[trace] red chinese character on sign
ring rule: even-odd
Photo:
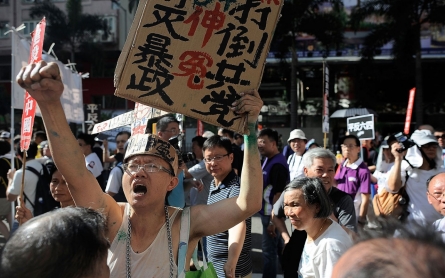
[[[219,30],[223,27],[225,18],[225,14],[219,10],[221,5],[220,2],[217,2],[213,11],[205,11],[205,13],[202,21],[201,24],[204,28],[207,28],[202,47],[204,47],[209,40],[214,30]]]
[[[25,109],[24,107],[25,111],[25,114],[28,115],[29,111],[31,111],[33,108],[34,104],[34,100],[32,98],[28,98],[27,100],[26,98]]]
[[[204,38],[203,42],[202,47],[204,47],[210,39],[214,30],[219,30],[223,27],[225,19],[225,15],[220,9],[221,5],[218,1],[215,6],[214,10],[206,10],[204,14],[203,18],[201,22],[201,26],[207,29]],[[189,36],[193,36],[195,32],[199,22],[199,18],[203,11],[201,7],[196,7],[195,12],[188,18],[183,23],[192,23],[190,30],[188,34]]]
[[[203,52],[193,51],[185,51],[179,58],[181,61],[178,67],[184,73],[172,73],[176,76],[189,76],[187,86],[192,89],[202,89],[204,86],[204,78],[207,72],[207,67],[212,66],[213,60],[209,54]]]
[[[196,10],[191,14],[189,18],[183,22],[188,24],[188,23],[192,22],[191,27],[188,33],[189,36],[193,36],[199,23],[200,18],[199,17],[201,14],[203,10],[202,7],[198,6],[194,9]]]
[[[32,126],[31,128],[32,122],[32,118],[31,116],[29,117],[24,118],[23,125],[23,131],[25,132],[29,132],[33,131],[31,130]]]

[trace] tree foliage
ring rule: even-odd
[[[356,31],[360,28],[360,24],[370,18],[381,19],[382,23],[373,26],[369,34],[365,39],[362,51],[362,57],[368,60],[372,60],[382,46],[389,42],[393,41],[392,53],[399,65],[408,65],[407,70],[412,72],[415,77],[416,98],[415,101],[415,114],[417,126],[423,123],[423,115],[424,111],[423,102],[422,66],[421,53],[421,34],[422,30],[427,30],[429,26],[440,25],[445,23],[445,0],[365,0],[352,12],[351,19],[351,24]]]
[[[332,0],[328,1],[324,0],[286,0],[283,7],[280,20],[278,23],[274,36],[274,42],[278,47],[279,51],[283,54],[288,53],[294,44],[299,33],[306,33],[314,36],[327,50],[339,47],[343,40],[343,34],[347,22],[346,17],[343,11],[343,3],[339,0]],[[329,2],[332,6],[332,11],[328,12],[320,11],[320,7]]]
[[[360,6],[353,10],[351,17],[351,24],[355,31],[359,29],[361,23],[372,17],[381,19],[383,23],[374,25],[371,29],[369,34],[365,39],[362,51],[362,56],[367,59],[372,59],[381,47],[387,43],[393,41],[392,53],[396,59],[402,61],[413,60],[413,58],[420,49],[420,42],[421,30],[428,24],[441,24],[445,23],[445,1],[441,0],[368,0],[362,2]]]
[[[40,18],[45,16],[49,27],[46,30],[46,36],[45,45],[56,43],[55,49],[63,49],[64,47],[68,47],[71,54],[71,62],[74,62],[74,55],[80,45],[84,43],[89,42],[96,36],[99,30],[103,30],[106,35],[108,28],[105,22],[100,16],[82,13],[82,0],[68,0],[66,4],[66,13],[57,7],[50,0],[47,0],[36,3],[30,10],[30,16],[33,18]]]

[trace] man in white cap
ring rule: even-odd
[[[245,135],[244,167],[248,170],[242,172],[240,193],[238,197],[224,199],[214,204],[194,206],[183,210],[165,205],[166,195],[178,185],[178,156],[173,146],[156,135],[148,134],[131,136],[124,159],[122,185],[128,203],[118,203],[110,196],[104,193],[94,177],[84,166],[84,157],[67,123],[60,98],[64,90],[58,64],[42,62],[23,67],[17,77],[18,84],[28,91],[39,105],[48,135],[55,163],[67,182],[71,194],[77,206],[90,208],[100,211],[106,219],[106,228],[105,235],[109,240],[111,245],[109,250],[108,261],[111,277],[185,277],[194,248],[201,237],[215,234],[229,229],[260,210],[262,201],[262,174],[255,130],[255,125],[263,103],[257,91],[253,90],[241,93],[240,99],[234,102],[230,108],[238,114],[245,114],[249,135]],[[216,157],[205,157],[210,161]]]
[[[422,226],[429,226],[442,216],[429,204],[425,194],[426,182],[430,177],[439,173],[445,172],[445,170],[442,166],[441,152],[437,140],[429,130],[415,130],[410,139],[416,144],[404,151],[402,143],[396,143],[391,145],[391,151],[395,158],[394,167],[389,171],[386,189],[390,192],[398,192],[404,185],[409,198],[407,224],[416,223]]]
[[[289,166],[290,180],[291,181],[296,178],[300,176],[304,176],[304,166],[302,162],[302,157],[306,151],[306,147],[307,139],[304,132],[300,129],[295,129],[291,131],[288,141],[288,143],[294,152],[295,153],[289,156],[287,162]]]

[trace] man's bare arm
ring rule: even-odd
[[[245,135],[244,138],[245,143],[243,169],[241,179],[240,193],[238,198],[232,198],[223,200],[207,206],[195,206],[191,208],[191,224],[190,239],[215,234],[222,231],[227,230],[249,217],[261,209],[262,191],[262,173],[259,156],[255,126],[259,113],[263,103],[257,91],[252,91],[243,94],[240,100],[234,103],[236,107],[236,112],[240,114],[248,113],[247,118],[250,135]]]
[[[17,83],[30,93],[39,105],[45,126],[54,161],[58,169],[62,174],[69,185],[69,189],[77,206],[89,207],[95,209],[100,209],[107,216],[112,207],[116,211],[120,209],[116,202],[110,197],[103,193],[95,177],[86,169],[84,156],[80,148],[67,123],[65,115],[60,99],[63,92],[63,85],[57,64],[53,63],[40,62],[38,63],[29,65],[21,70],[17,77]],[[113,220],[109,219],[110,224]]]
[[[226,277],[231,277],[235,278],[235,271],[238,260],[242,250],[245,239],[246,231],[246,223],[247,222],[243,221],[229,229],[228,244],[228,258],[223,268],[225,273]]]
[[[393,192],[398,192],[402,186],[401,171],[401,164],[403,160],[403,158],[406,154],[406,150],[402,153],[397,152],[397,149],[401,147],[399,143],[395,143],[391,145],[391,152],[394,156],[395,157],[395,161],[387,181],[388,187],[388,189],[392,191]]]

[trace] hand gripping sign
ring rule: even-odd
[[[25,94],[23,112],[22,116],[21,131],[21,136],[20,147],[22,151],[28,150],[30,143],[32,135],[35,113],[37,104],[34,98],[33,99],[27,91]],[[32,34],[32,40],[29,60],[29,64],[34,63],[41,61],[42,57],[42,51],[45,31],[46,23],[45,17],[36,26],[36,27]]]

